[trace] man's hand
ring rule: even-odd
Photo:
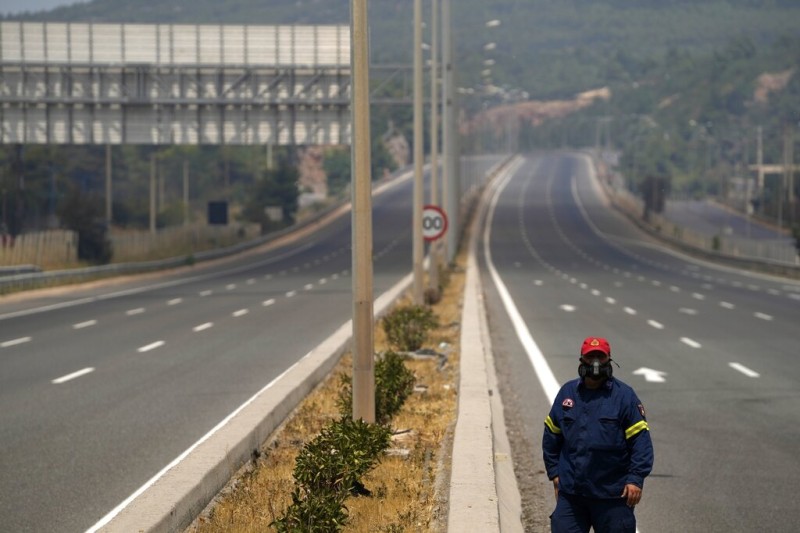
[[[554,486],[555,496],[556,501],[558,500],[559,482],[559,477],[557,476],[552,479],[552,481]]]
[[[642,489],[634,484],[626,484],[621,497],[626,498],[626,502],[628,506],[632,508],[640,502],[641,498]]]

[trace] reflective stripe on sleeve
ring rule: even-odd
[[[644,420],[642,420],[631,426],[625,431],[626,439],[629,439],[644,430],[649,430],[649,424]]]
[[[549,415],[548,415],[545,420],[545,424],[550,431],[555,434],[561,434],[561,430],[554,422]]]

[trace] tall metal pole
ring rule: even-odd
[[[149,223],[150,233],[153,234],[156,232],[156,157],[154,151],[151,155],[150,176],[150,212]]]
[[[112,157],[110,144],[106,144],[105,163],[106,178],[105,183],[105,210],[106,226],[110,229],[112,222],[113,215],[112,208]]]
[[[189,223],[189,164],[188,160],[184,159],[183,164],[183,216],[184,220],[183,223],[186,227]]]
[[[352,245],[353,325],[353,419],[375,423],[375,390],[374,367],[372,241],[370,158],[369,84],[368,69],[369,65],[367,0],[351,0],[351,113],[352,133],[351,148],[352,186]]]
[[[438,161],[438,144],[439,140],[438,131],[439,126],[438,101],[438,23],[438,0],[432,0],[431,31],[431,70],[430,81],[431,97],[430,130],[431,145],[430,154],[430,174],[431,178],[430,191],[431,204],[439,206]],[[433,242],[430,248],[429,269],[428,277],[429,287],[432,291],[438,291],[439,281],[439,240]]]
[[[413,119],[414,141],[414,177],[413,200],[413,218],[412,222],[413,234],[413,296],[415,304],[420,305],[424,304],[423,267],[422,207],[423,195],[423,162],[424,154],[422,93],[423,89],[422,68],[422,25],[421,20],[422,0],[414,0],[414,51],[413,56],[414,76]]]
[[[452,262],[457,252],[459,229],[459,221],[458,176],[454,119],[454,81],[452,57],[451,10],[451,0],[442,0],[443,35],[442,33],[443,61],[443,122],[444,156],[445,168],[443,176],[443,194],[445,210],[448,216],[449,228],[446,236],[447,247],[446,252],[448,261]]]

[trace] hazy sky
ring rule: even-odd
[[[53,8],[78,3],[79,0],[0,0],[0,13],[5,15],[10,14],[15,14],[27,11],[32,11],[32,12],[52,9]]]

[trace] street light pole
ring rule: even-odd
[[[424,252],[422,230],[423,170],[424,147],[423,142],[423,116],[422,93],[423,89],[422,68],[422,0],[414,0],[414,92],[413,118],[414,140],[414,179],[413,202],[413,218],[412,222],[413,234],[413,297],[416,304],[421,306],[424,302],[423,275],[423,256]]]
[[[459,229],[459,211],[457,172],[457,163],[454,115],[454,99],[455,89],[452,59],[451,10],[451,0],[442,0],[442,10],[443,28],[442,37],[443,59],[443,121],[442,125],[444,146],[442,188],[445,211],[448,217],[449,228],[446,237],[447,241],[446,254],[448,262],[453,261],[457,252]]]
[[[353,302],[353,382],[352,391],[353,419],[375,423],[375,389],[374,366],[372,241],[371,186],[370,171],[371,165],[370,142],[368,54],[368,31],[367,0],[351,0],[351,115],[352,131],[351,148],[352,186],[352,268]]]
[[[438,144],[439,140],[438,131],[438,123],[439,119],[438,110],[438,23],[438,0],[432,0],[432,7],[431,26],[432,30],[431,39],[431,74],[430,78],[431,96],[430,131],[431,142],[430,159],[431,191],[431,204],[439,206],[438,179]],[[429,287],[433,292],[438,292],[439,280],[439,241],[437,240],[432,243],[430,248],[429,271],[428,277]]]

